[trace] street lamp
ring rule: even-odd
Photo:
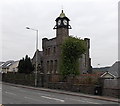
[[[38,31],[39,30],[35,29],[29,27],[27,27],[25,28],[31,30],[36,31],[36,62],[35,66],[36,64],[35,71],[35,86],[37,86],[37,69],[38,65],[37,60],[37,56],[38,44]]]
[[[101,68],[99,66],[101,65],[99,64],[98,63],[98,68]]]

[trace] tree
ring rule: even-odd
[[[28,56],[27,54],[24,60],[24,58],[19,61],[18,70],[19,74],[20,73],[30,74],[34,69],[34,68],[29,57]]]
[[[20,60],[18,66],[18,71],[19,73],[23,73],[25,68],[24,67],[24,58]]]
[[[70,36],[71,37],[66,38],[62,45],[61,49],[62,49],[61,61],[60,66],[60,71],[64,78],[66,78],[68,76],[73,76],[73,77],[78,75],[80,74],[79,67],[79,59],[81,56],[81,55],[85,53],[86,49],[86,45],[85,41],[79,38],[74,37]]]

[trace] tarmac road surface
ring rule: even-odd
[[[54,92],[49,92],[38,90],[30,89],[26,88],[16,87],[11,85],[7,85],[3,83],[2,86],[2,104],[119,104],[116,102],[101,100],[90,98],[75,96],[63,94],[59,94]]]

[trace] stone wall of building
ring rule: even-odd
[[[86,38],[84,40],[86,43],[87,48],[86,51],[79,60],[80,62],[80,73],[82,74],[91,73],[92,68],[91,65],[91,59],[89,55],[90,43],[90,39]]]
[[[45,75],[45,79],[48,81],[49,77],[48,79],[47,74],[58,74],[60,72],[60,68],[59,65],[60,67],[61,53],[61,46],[65,39],[65,38],[69,37],[69,29],[71,29],[70,24],[69,26],[69,21],[70,21],[65,15],[62,10],[62,12],[58,18],[56,20],[56,24],[54,28],[55,30],[56,28],[56,37],[51,39],[45,38],[42,39],[42,43],[43,55],[42,59],[43,61],[42,68],[43,66],[42,70],[43,69]],[[90,43],[90,39],[86,38],[83,40],[85,40],[87,48],[86,53],[82,55],[82,58],[80,58],[80,68],[79,68],[81,73],[90,73],[91,69],[91,64],[89,56]],[[67,24],[64,24],[64,20],[68,21],[67,22]],[[59,21],[62,23],[58,24],[58,22]]]
[[[58,67],[57,68],[58,64],[58,47],[56,43],[56,38],[50,39],[46,39],[48,38],[44,39],[43,40],[42,42],[43,46],[42,44],[43,52],[43,62],[44,72],[47,74],[58,73],[57,69]]]
[[[59,65],[61,54],[60,41],[58,44],[57,40],[58,42],[58,38],[49,39],[45,38],[44,38],[42,42],[43,54],[43,63],[44,71],[49,74],[52,73],[58,73],[59,71]],[[89,57],[90,41],[88,38],[83,39],[86,41],[87,49],[85,53],[85,54],[82,55],[82,58],[78,59],[80,60],[80,69],[78,69],[82,72],[81,73],[87,74],[85,73],[90,73],[91,71],[91,59]]]
[[[37,72],[39,73],[43,73],[43,51],[41,51],[37,50],[34,55],[32,59],[32,63],[36,71],[36,62],[37,64]]]

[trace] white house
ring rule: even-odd
[[[107,71],[101,75],[101,78],[110,79],[116,79],[120,78],[120,61],[118,61],[114,63],[108,70],[109,71]]]
[[[2,67],[2,71],[3,73],[12,72],[18,72],[18,67],[19,61],[8,61],[4,63]]]
[[[2,73],[2,67],[5,62],[0,62],[0,73]]]
[[[112,79],[116,78],[116,76],[107,71],[108,72],[106,72],[99,77],[101,77],[107,79]]]

